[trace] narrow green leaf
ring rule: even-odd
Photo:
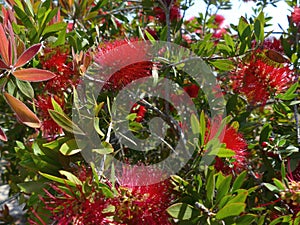
[[[266,123],[266,125],[265,123],[260,134],[259,144],[260,142],[260,144],[265,141],[268,141],[270,135],[272,130],[272,126],[270,124]]]
[[[75,124],[69,119],[66,115],[59,112],[57,112],[53,110],[48,110],[51,117],[55,122],[65,130],[68,132],[81,135],[85,135],[85,133]]]
[[[30,83],[31,82],[26,81],[22,81],[18,79],[16,79],[16,83],[20,91],[27,97],[32,99],[33,97],[34,99],[34,91]]]
[[[74,187],[75,185],[76,187],[75,183],[72,182],[66,179],[61,178],[48,174],[40,172],[39,173],[39,174],[48,179],[62,184],[67,184]]]
[[[221,181],[220,187],[217,191],[216,200],[218,202],[227,194],[230,188],[231,181],[232,179],[232,175],[227,176],[222,182]]]
[[[275,186],[269,183],[263,183],[264,186],[272,192],[279,192],[279,191],[278,187]]]
[[[103,148],[97,149],[92,149],[92,152],[95,152],[99,154],[110,154],[114,152],[114,148],[113,147],[110,143],[103,141],[102,144]]]
[[[245,203],[233,203],[225,205],[225,207],[221,209],[217,212],[216,217],[218,219],[222,219],[227,218],[233,216],[237,216],[241,214],[245,209],[246,205]]]
[[[61,170],[58,172],[62,175],[66,176],[69,181],[77,185],[82,185],[82,183],[76,176],[69,172],[67,171]]]
[[[60,114],[64,114],[64,112],[60,105],[58,105],[60,104],[56,102],[54,98],[51,98],[51,102],[54,110],[57,112],[62,113]]]
[[[246,190],[242,192],[241,192],[234,197],[230,200],[229,200],[227,204],[234,203],[245,203],[246,200],[248,195],[248,191]]]
[[[243,184],[245,180],[247,173],[247,171],[243,171],[243,172],[239,174],[237,178],[235,180],[232,186],[232,191],[230,192],[233,192],[240,188]]]
[[[94,127],[96,131],[100,136],[104,137],[105,135],[101,130],[99,126],[100,117],[99,119],[99,117],[94,117]]]
[[[214,196],[215,186],[215,181],[214,172],[212,171],[211,170],[207,179],[206,188],[206,197],[209,204],[212,204]]]
[[[235,155],[235,151],[231,150],[232,149],[222,148],[223,147],[219,148],[219,150],[217,154],[217,156],[223,158],[227,158],[231,157]]]
[[[191,115],[191,120],[192,132],[195,134],[200,134],[200,124],[198,119],[196,115],[194,114]]]
[[[279,180],[277,178],[273,178],[273,180],[274,184],[279,188],[277,189],[283,190],[287,189],[286,188],[284,184]]]
[[[230,60],[225,59],[223,60],[224,59],[220,60],[210,61],[210,65],[211,64],[218,69],[222,71],[229,71],[233,69],[234,67],[234,65],[232,61]]]
[[[42,33],[42,35],[44,35],[50,33],[57,32],[63,30],[65,30],[67,25],[65,22],[58,22],[60,23],[56,23],[46,27]]]
[[[188,220],[192,218],[193,211],[193,207],[185,203],[177,203],[175,204],[174,204],[167,209],[167,212],[174,218],[182,220]]]
[[[61,146],[59,151],[64,155],[68,156],[76,154],[82,151],[78,147],[75,139],[70,139],[72,140],[69,140],[63,144]]]

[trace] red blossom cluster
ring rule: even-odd
[[[214,20],[214,21],[217,26],[218,27],[214,29],[213,37],[219,39],[217,38],[221,38],[223,35],[223,34],[227,33],[226,29],[222,26],[225,19],[222,15],[216,14]]]
[[[242,134],[238,132],[238,130],[230,125],[226,125],[220,133],[218,137],[220,142],[226,144],[226,148],[234,151],[235,155],[232,158],[235,160],[232,162],[216,157],[215,167],[217,171],[221,171],[226,174],[235,173],[239,173],[246,169],[247,165],[247,156],[249,155],[247,151],[247,143]],[[206,137],[205,138],[206,142],[207,142],[216,136],[220,127],[221,121],[221,117],[215,117],[212,121],[208,121]]]
[[[131,113],[136,113],[136,117],[135,121],[137,122],[141,122],[144,118],[147,112],[147,110],[145,106],[140,105],[136,103],[135,103],[132,108],[131,111]]]
[[[99,47],[94,59],[101,67],[97,76],[97,79],[103,80],[104,85],[103,88],[105,90],[117,91],[129,84],[133,81],[144,77],[151,76],[151,71],[153,64],[147,56],[147,48],[141,43],[135,42],[135,40],[128,41],[126,40],[121,40],[119,41],[109,42],[104,45]]]
[[[90,194],[84,193],[82,188],[78,186],[75,191],[72,187],[67,186],[68,191],[65,191],[52,184],[50,187],[60,195],[54,195],[45,189],[46,197],[41,198],[45,205],[45,209],[51,213],[53,221],[60,225],[75,224],[83,224],[90,225],[97,224],[101,225],[108,224],[123,225],[127,224],[136,225],[144,224],[151,225],[162,224],[166,225],[171,224],[166,210],[171,204],[173,197],[171,187],[169,180],[141,186],[146,181],[150,181],[156,176],[161,176],[161,173],[151,173],[143,166],[141,170],[137,169],[129,170],[124,169],[124,173],[121,175],[119,185],[117,188],[118,194],[113,197],[107,197],[93,186]],[[81,181],[91,184],[91,173],[85,173],[78,176]]]
[[[179,20],[181,17],[180,11],[180,7],[178,3],[176,3],[176,0],[174,0],[172,5],[170,6],[171,1],[169,0],[165,1],[164,0],[165,6],[166,7],[171,7],[170,8],[169,15],[169,17],[171,22],[175,22]],[[157,19],[161,22],[166,22],[166,14],[162,6],[159,6],[154,8],[154,13]]]
[[[293,80],[293,73],[288,66],[281,67],[277,67],[268,63],[264,60],[253,57],[249,62],[243,62],[239,64],[238,68],[239,68],[235,75],[232,76],[233,86],[235,92],[244,94],[247,98],[248,102],[252,105],[260,104],[265,105],[268,99],[278,93],[286,89]]]
[[[63,109],[64,105],[64,99],[63,93],[68,92],[71,87],[77,85],[79,80],[79,74],[73,67],[73,63],[69,59],[69,52],[61,48],[45,48],[44,55],[40,58],[40,62],[42,66],[42,68],[50,71],[56,74],[54,78],[44,83],[43,89],[43,93],[36,97],[35,101],[37,108],[38,113],[42,120],[42,124],[41,128],[44,137],[50,138],[54,136],[63,132],[61,128],[51,117],[48,111],[49,109],[53,109],[51,98],[53,98]]]
[[[43,136],[46,137],[53,137],[54,134],[59,134],[63,132],[62,128],[52,119],[50,115],[48,110],[54,109],[53,105],[52,104],[52,97],[63,109],[65,102],[64,104],[64,100],[54,95],[53,96],[49,95],[39,95],[41,96],[37,96],[35,102],[36,106],[38,109],[39,116],[42,118],[42,122],[41,129],[43,132]]]
[[[292,21],[297,25],[299,25],[300,21],[300,8],[296,6],[295,8],[294,6],[294,10],[291,15]]]

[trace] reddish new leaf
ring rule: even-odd
[[[6,65],[0,58],[0,69],[10,69],[8,65]]]
[[[32,82],[36,82],[45,81],[54,78],[56,75],[50,71],[38,69],[32,68],[28,68],[30,69],[25,69],[14,71],[13,74],[16,77],[20,80]]]
[[[1,128],[0,126],[0,140],[5,141],[7,141],[7,137],[4,132]]]
[[[17,60],[17,61],[14,66],[14,68],[17,68],[22,66],[28,62],[38,53],[41,48],[42,45],[40,44],[36,44],[32,46],[23,52]]]
[[[34,113],[22,102],[6,92],[5,91],[4,96],[7,102],[10,106],[11,108],[16,114],[19,120],[24,124],[30,127],[34,128],[38,128],[41,126],[41,122],[40,121]]]
[[[9,54],[9,42],[7,38],[3,27],[1,23],[0,26],[0,53],[2,57],[4,62],[8,65],[10,64],[9,61],[10,63]]]

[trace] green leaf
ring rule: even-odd
[[[200,118],[200,133],[201,137],[200,138],[201,142],[201,146],[205,145],[204,144],[204,142],[206,131],[206,124],[205,115],[204,111],[201,111]]]
[[[193,134],[200,134],[200,124],[198,119],[196,115],[194,114],[192,114],[191,117],[191,125]]]
[[[61,145],[63,146],[61,146],[59,151],[64,155],[68,156],[76,154],[82,151],[78,147],[75,139],[70,139],[72,140],[69,140],[63,144]]]
[[[221,181],[220,187],[217,192],[216,199],[217,203],[218,202],[228,193],[230,186],[232,178],[232,175],[227,176],[222,182]]]
[[[105,135],[101,130],[99,126],[100,117],[99,119],[99,117],[94,117],[94,127],[96,131],[100,136],[104,137]]]
[[[74,187],[75,185],[76,187],[75,183],[72,182],[66,179],[60,178],[46,173],[40,172],[39,173],[39,174],[48,179],[62,184],[67,184]]]
[[[182,220],[188,220],[192,218],[193,211],[193,207],[185,203],[177,203],[175,204],[174,204],[167,209],[167,212],[174,218]]]
[[[262,142],[267,141],[268,141],[270,135],[272,130],[272,126],[270,124],[266,123],[266,125],[265,123],[260,134],[260,136],[259,143],[262,144]]]
[[[69,172],[67,171],[61,170],[58,172],[62,175],[66,176],[69,181],[77,185],[82,185],[82,183],[76,176]]]
[[[236,203],[244,203],[246,201],[248,194],[248,192],[249,191],[245,190],[239,193],[234,197],[230,200],[229,200],[227,204]]]
[[[231,48],[231,52],[234,52],[235,50],[235,44],[232,38],[229,34],[225,33],[223,36],[226,44],[228,46]]]
[[[269,183],[263,183],[264,186],[272,192],[279,192],[279,191],[278,187],[275,186]]]
[[[42,33],[42,35],[44,35],[50,33],[57,32],[63,30],[65,30],[67,25],[65,22],[58,22],[60,23],[56,23],[49,26],[46,26],[46,27]]]
[[[22,192],[27,193],[31,193],[29,194],[36,193],[40,193],[44,190],[42,189],[47,185],[43,182],[37,181],[27,181],[29,182],[22,183],[18,183],[17,185],[20,189]]]
[[[64,114],[64,112],[60,105],[56,102],[54,98],[51,98],[51,102],[54,110],[57,112]]]
[[[256,218],[259,216],[252,214],[247,214],[242,216],[236,220],[236,225],[245,225],[252,224],[255,219]]]
[[[85,133],[74,123],[64,114],[61,113],[53,110],[48,110],[51,117],[55,122],[65,130],[68,132],[81,135],[85,135]]]
[[[297,82],[290,87],[289,88],[285,93],[281,94],[279,94],[276,96],[274,97],[276,98],[284,100],[291,100],[298,96],[298,94],[294,94],[298,87],[298,82]]]
[[[114,152],[114,150],[113,146],[109,143],[105,141],[103,141],[102,144],[103,148],[97,149],[92,149],[92,152],[95,152],[99,154],[110,154]]]
[[[214,196],[215,186],[215,180],[214,173],[215,172],[211,171],[210,172],[207,179],[206,188],[206,198],[208,202],[208,203],[212,204]]]
[[[225,205],[225,207],[221,209],[217,212],[216,217],[218,219],[222,219],[227,218],[233,216],[237,216],[241,214],[245,209],[246,205],[245,203],[233,203]]]
[[[222,71],[229,71],[233,69],[234,67],[234,65],[232,61],[231,60],[224,59],[220,60],[210,61],[210,65],[211,64],[218,69]]]
[[[257,41],[261,41],[261,43],[264,39],[264,27],[265,21],[264,14],[262,11],[256,19],[254,23],[254,33]]]
[[[154,37],[146,30],[144,30],[144,32],[148,39],[151,43],[152,44],[154,44],[156,41]]]
[[[31,82],[26,81],[22,81],[18,79],[16,79],[16,83],[20,91],[27,97],[32,99],[33,97],[34,99],[34,91],[30,83]]]
[[[223,158],[221,157],[226,158],[227,158],[231,157],[235,155],[235,151],[231,150],[232,149],[222,148],[223,147],[219,148],[219,150],[217,154],[217,156]]]
[[[276,178],[273,178],[273,181],[276,186],[281,190],[285,190],[286,187],[285,186],[281,181]]]
[[[237,178],[235,180],[232,186],[232,192],[233,192],[240,188],[243,184],[245,180],[247,173],[247,171],[243,171],[243,172],[239,174]]]

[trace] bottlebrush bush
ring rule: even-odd
[[[25,203],[27,224],[151,224],[224,224],[228,225],[262,224],[300,224],[300,119],[299,104],[300,10],[297,1],[284,1],[289,5],[288,28],[276,35],[264,29],[272,24],[263,10],[269,5],[276,5],[277,1],[258,0],[250,18],[241,17],[236,23],[225,26],[226,18],[219,14],[219,9],[230,10],[235,1],[204,1],[207,10],[192,18],[184,18],[185,13],[195,2],[178,0],[108,1],[103,0],[37,1],[8,0],[1,7],[0,32],[0,79],[1,93],[0,148],[1,158],[7,162],[1,174],[2,181],[10,185],[11,195],[20,193],[20,203]],[[0,222],[13,223],[13,219],[6,205],[1,205]],[[166,160],[171,156],[175,161],[162,168],[150,167]],[[161,82],[166,80],[171,81],[157,95]],[[179,171],[168,172],[172,167],[180,167]],[[123,102],[117,100],[122,93],[125,97]],[[117,168],[116,161],[122,162],[122,168]],[[125,112],[125,118],[117,117]],[[133,148],[140,143],[141,149]],[[248,4],[246,0],[238,4]]]

